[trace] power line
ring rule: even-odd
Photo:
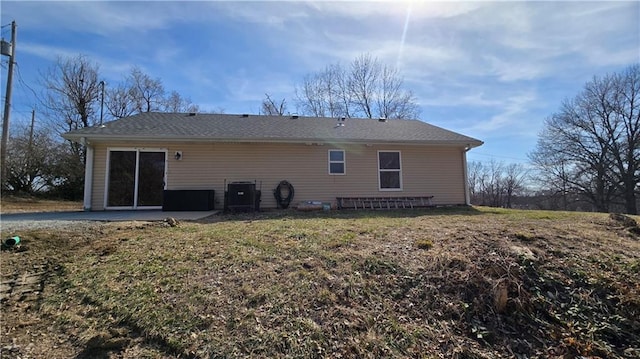
[[[17,70],[18,78],[18,82],[23,86],[24,86],[30,90],[33,94],[35,98],[36,101],[39,100],[39,97],[33,88],[30,87],[23,79],[20,68],[19,64],[17,62],[15,63]]]
[[[4,25],[1,28],[1,35],[3,39],[6,36],[11,34],[10,29],[7,28],[11,26],[11,23]]]
[[[36,109],[24,110],[19,110],[12,106],[11,104],[11,112],[13,112],[21,114],[31,114],[31,111]]]
[[[499,155],[490,154],[479,152],[474,151],[469,153],[470,154],[484,156],[489,157],[493,157],[509,159],[513,160],[524,161],[528,162],[529,160],[530,159],[526,159],[514,157]]]

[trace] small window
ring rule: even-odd
[[[329,150],[329,156],[328,160],[329,170],[329,174],[334,175],[345,175],[345,154],[344,150]]]
[[[401,160],[399,151],[378,151],[379,173],[379,189],[382,191],[386,190],[390,191],[397,190],[402,190]]]

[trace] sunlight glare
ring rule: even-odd
[[[400,47],[397,60],[396,63],[396,69],[399,69],[402,59],[406,37],[407,32],[411,16],[412,8],[412,2],[408,2],[407,9],[404,26],[400,42]]]

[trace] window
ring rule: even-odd
[[[346,171],[345,170],[345,154],[344,150],[329,150],[328,164],[329,168],[329,174],[334,175],[344,175]]]
[[[379,173],[379,189],[382,191],[389,190],[387,191],[402,190],[401,162],[400,151],[378,151]]]

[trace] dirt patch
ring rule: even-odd
[[[0,277],[0,302],[11,301],[26,301],[33,300],[29,297],[36,297],[41,293],[46,278],[45,277],[47,273],[46,269],[46,265],[35,266],[35,268],[31,271],[27,271],[20,274],[9,277]]]
[[[627,215],[616,213],[611,213],[609,216],[611,222],[610,226],[619,233],[636,239],[640,239],[640,228],[636,220]]]

